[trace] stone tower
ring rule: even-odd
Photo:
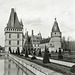
[[[5,29],[4,28],[5,34],[5,51],[8,52],[11,50],[12,52],[16,52],[17,49],[21,50],[19,51],[21,52],[23,44],[23,25],[22,20],[20,23],[19,21],[16,13],[13,7],[11,10],[11,11],[10,15],[9,20]]]
[[[50,43],[51,51],[53,48],[54,52],[59,51],[59,48],[61,48],[61,32],[59,28],[58,24],[56,20],[56,17],[52,28],[51,34],[51,38]]]

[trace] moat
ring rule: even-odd
[[[26,75],[25,72],[24,72],[12,61],[8,59],[0,59],[0,75]]]

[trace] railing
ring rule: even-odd
[[[24,70],[26,70],[24,71],[28,73],[25,73],[28,75],[48,75],[49,74],[42,71],[42,70],[33,65],[31,65],[25,62],[24,59],[22,59],[16,56],[9,54],[9,58],[15,62],[16,62],[16,64],[20,66],[21,65],[24,67],[20,67]],[[28,74],[29,70],[31,73],[31,74],[29,72]]]

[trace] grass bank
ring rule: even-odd
[[[75,75],[75,73],[71,73],[70,71],[70,67],[65,66],[54,63],[51,62],[51,63],[44,64],[42,60],[34,59],[36,60],[31,60],[31,58],[25,58],[24,56],[20,56],[16,55],[21,58],[29,61],[37,64],[46,68],[53,70],[57,72],[62,73],[65,75]]]

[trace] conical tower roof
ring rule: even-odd
[[[52,28],[52,32],[60,32],[60,30],[58,24],[56,20],[56,17],[54,23],[54,24]]]
[[[7,27],[10,28],[10,27],[13,28],[22,28],[22,26],[21,26],[17,16],[17,14],[14,9],[13,7],[11,10],[11,11],[9,20],[7,24]]]

